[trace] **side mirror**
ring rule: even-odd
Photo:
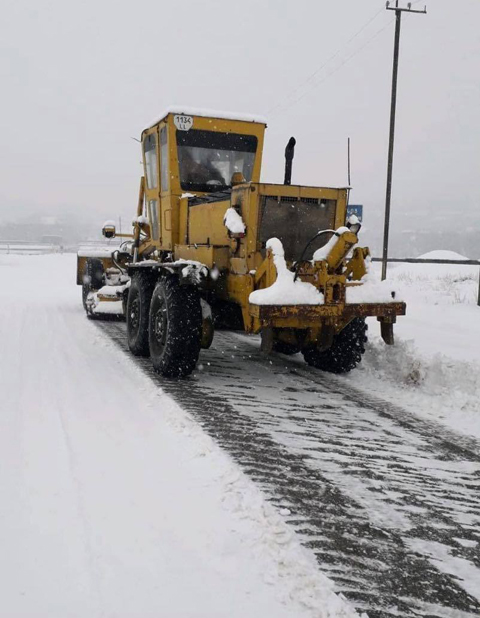
[[[116,229],[115,225],[113,221],[106,221],[103,226],[102,231],[103,236],[108,239],[113,238],[116,236]]]

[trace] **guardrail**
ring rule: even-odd
[[[464,265],[473,265],[480,266],[480,260],[459,260],[437,259],[409,258],[388,258],[386,262],[399,263],[428,264],[441,264]],[[477,305],[480,306],[480,270],[479,273],[479,283]],[[383,262],[382,258],[372,258],[372,262]]]
[[[14,253],[21,254],[23,253],[28,254],[61,253],[63,253],[63,248],[62,246],[50,243],[45,243],[33,241],[23,241],[19,240],[5,241],[0,240],[0,252],[8,254]]]
[[[53,243],[37,241],[15,240],[0,240],[0,254],[28,254],[33,255],[55,253],[75,253],[81,248],[93,249],[99,247],[107,247],[113,250],[119,248],[118,239],[113,242],[106,240],[88,240],[81,243],[61,245]]]

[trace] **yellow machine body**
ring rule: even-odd
[[[144,168],[132,238],[131,257],[122,257],[131,273],[146,260],[167,269],[171,263],[179,268],[183,261],[201,263],[211,274],[202,281],[202,292],[208,301],[232,303],[240,309],[245,331],[252,333],[267,332],[278,340],[301,346],[317,344],[326,348],[335,336],[355,317],[376,316],[382,323],[382,334],[387,343],[393,343],[392,325],[398,315],[405,314],[405,304],[400,302],[347,304],[345,299],[347,286],[359,285],[366,272],[367,249],[356,247],[358,236],[346,228],[348,189],[260,183],[265,123],[184,113],[180,112],[165,115],[142,133],[142,152]],[[328,255],[317,261],[302,262],[297,268],[299,279],[313,284],[324,296],[324,305],[256,305],[249,302],[251,292],[271,286],[277,277],[272,251],[265,248],[269,238],[277,237],[283,242],[288,268],[298,262],[306,240],[320,230],[336,230],[343,230]],[[228,209],[234,209],[244,222],[245,232],[231,232],[223,222]],[[81,283],[86,259],[82,254],[78,263],[77,282]],[[329,240],[327,235],[319,238],[316,249]],[[113,266],[113,262],[103,259],[104,267]]]

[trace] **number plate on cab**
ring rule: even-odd
[[[193,125],[193,118],[192,116],[180,115],[175,115],[174,118],[174,123],[178,130],[185,131],[187,131],[191,129]]]

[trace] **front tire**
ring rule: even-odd
[[[296,345],[279,340],[275,340],[273,344],[273,351],[279,353],[286,355],[292,355],[297,354],[300,350],[298,346]]]
[[[146,273],[138,272],[133,275],[128,295],[126,315],[127,335],[128,345],[131,352],[137,356],[149,356],[148,328],[149,312],[153,289],[153,283],[150,277]]]
[[[191,286],[180,286],[176,278],[168,277],[160,280],[155,287],[151,300],[149,320],[149,343],[151,360],[155,371],[166,377],[184,377],[190,374],[194,370],[200,353],[202,333],[202,312],[199,292]]]
[[[302,352],[305,360],[309,365],[327,372],[338,374],[346,373],[355,368],[362,358],[367,340],[366,332],[368,327],[365,322],[365,318],[354,318],[334,339],[332,346],[327,351],[320,351],[313,347],[308,348]]]

